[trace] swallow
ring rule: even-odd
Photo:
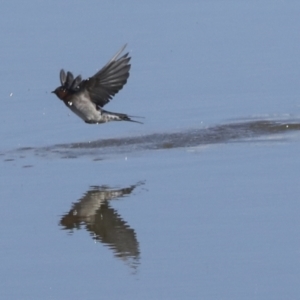
[[[66,72],[62,69],[60,72],[60,78],[61,86],[58,87],[52,92],[74,113],[89,124],[96,124],[105,123],[111,121],[127,121],[139,123],[143,123],[130,119],[133,117],[126,114],[110,112],[103,109],[103,108],[123,87],[126,83],[129,76],[129,71],[131,67],[129,53],[120,56],[126,46],[125,44],[112,58],[104,67],[93,76],[83,81],[80,75],[75,78],[71,72]]]

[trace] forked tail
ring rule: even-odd
[[[108,111],[102,110],[102,116],[108,120],[106,121],[126,121],[133,122],[141,124],[143,124],[144,123],[131,119],[132,118],[141,118],[143,117],[131,116],[130,116],[126,114],[110,112]]]

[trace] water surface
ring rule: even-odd
[[[299,182],[300,124],[299,101],[299,20],[300,4],[296,1],[260,1],[242,2],[234,1],[207,1],[132,3],[65,2],[59,3],[33,1],[29,3],[19,1],[2,5],[0,15],[1,108],[0,187],[2,209],[0,213],[1,253],[1,294],[7,299],[188,299],[297,299],[299,295]],[[59,70],[63,68],[86,77],[93,75],[125,42],[132,58],[132,71],[127,85],[107,106],[108,110],[144,117],[144,125],[117,122],[98,126],[86,125],[50,93],[59,83]]]

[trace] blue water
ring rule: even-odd
[[[299,22],[300,4],[296,1],[238,1],[140,2],[44,2],[36,1],[3,3],[0,12],[0,56],[1,102],[0,191],[2,207],[0,213],[1,293],[5,299],[96,299],[100,298],[123,299],[297,299],[300,293],[299,282],[299,184],[300,112],[299,57],[300,49]],[[97,126],[87,125],[70,111],[50,92],[59,85],[59,72],[61,68],[88,78],[102,67],[125,42],[132,58],[132,68],[128,83],[105,109],[144,117],[144,125],[116,122]]]

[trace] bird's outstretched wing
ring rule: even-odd
[[[129,71],[131,66],[129,63],[130,60],[129,53],[127,53],[120,57],[120,55],[123,51],[127,45],[124,45],[113,57],[104,67],[93,76],[86,80],[82,80],[80,84],[80,89],[86,89],[89,93],[92,101],[96,104],[102,107],[110,101],[115,94],[119,92],[123,87],[126,83],[129,76]]]

